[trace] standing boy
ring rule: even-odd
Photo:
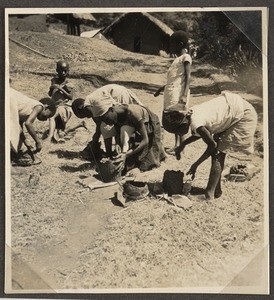
[[[164,86],[158,89],[154,95],[156,98],[164,90],[164,111],[171,105],[179,103],[183,104],[186,109],[189,103],[190,93],[190,82],[192,59],[188,52],[188,37],[186,33],[182,31],[176,31],[171,35],[170,40],[170,53],[176,56],[167,73],[167,84]],[[174,148],[168,149],[165,151],[169,154],[173,155],[175,154],[174,150],[180,143],[180,139],[185,139],[176,134],[175,134],[175,144]],[[162,123],[164,124],[165,120],[163,115]]]

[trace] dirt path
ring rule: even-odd
[[[224,183],[225,194],[222,200],[206,203],[197,196],[191,198],[194,207],[188,212],[175,210],[165,202],[152,199],[137,203],[125,211],[111,201],[117,186],[91,191],[78,192],[83,188],[76,182],[82,177],[95,175],[94,166],[78,157],[78,152],[84,148],[94,129],[94,123],[88,121],[89,133],[80,128],[73,138],[62,144],[44,148],[42,154],[43,164],[26,169],[18,167],[12,169],[12,219],[12,248],[18,259],[24,261],[33,272],[34,279],[36,275],[54,289],[72,288],[149,287],[174,287],[195,286],[224,287],[239,273],[261,248],[263,227],[263,180],[261,172],[249,183]],[[132,88],[144,103],[160,116],[162,109],[162,96],[154,99],[153,92],[157,87],[165,83],[164,64],[160,73],[157,64],[148,64],[150,69],[120,72],[112,75],[108,79]],[[203,142],[198,142],[196,146],[185,150],[185,158],[179,163],[171,156],[159,169],[138,175],[137,179],[149,182],[161,182],[164,170],[169,169],[181,169],[185,171],[204,148]],[[193,91],[191,102],[194,106],[217,95],[219,90],[210,88],[214,83],[212,77],[199,75],[199,68],[208,70],[208,66],[193,65],[192,87]],[[196,184],[200,187],[205,187],[210,162],[206,162],[201,168]],[[39,183],[36,187],[28,184],[30,174],[38,174]],[[164,139],[165,146],[173,146],[173,136],[165,132]],[[82,94],[90,90],[90,83],[81,82]],[[254,155],[251,162],[258,166],[262,166],[262,159]],[[17,80],[14,85],[26,86],[29,78]],[[16,282],[20,282],[19,273],[15,265],[13,277]],[[259,103],[260,99],[250,94],[250,102]],[[24,282],[23,288],[29,288],[32,280],[29,276],[29,282]],[[227,160],[228,165],[238,161],[232,157]],[[73,122],[78,122],[74,117]]]

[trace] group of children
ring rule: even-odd
[[[174,32],[170,39],[170,52],[176,56],[167,73],[167,84],[154,93],[155,98],[164,90],[164,108],[162,118],[162,127],[175,135],[175,146],[171,149],[164,150],[161,136],[161,124],[158,116],[142,103],[134,93],[122,86],[114,84],[106,85],[96,90],[85,98],[78,98],[73,101],[73,89],[68,82],[69,66],[64,60],[57,63],[57,77],[52,79],[49,94],[50,98],[43,99],[39,102],[31,99],[12,89],[11,94],[12,116],[17,104],[19,119],[17,131],[11,135],[11,147],[16,154],[24,142],[30,154],[32,151],[23,134],[22,126],[24,122],[28,131],[35,141],[37,153],[41,150],[41,143],[36,134],[32,125],[35,118],[42,120],[49,120],[49,133],[47,138],[52,141],[58,142],[60,135],[60,129],[66,132],[81,127],[86,127],[85,122],[81,122],[72,128],[66,128],[66,124],[70,118],[73,111],[78,118],[92,118],[96,125],[96,129],[88,148],[92,157],[99,160],[100,146],[99,140],[102,135],[104,141],[106,156],[113,160],[119,170],[126,172],[136,166],[143,172],[159,166],[161,162],[166,158],[166,154],[174,154],[178,160],[185,146],[201,138],[207,145],[207,149],[197,161],[190,167],[188,174],[194,179],[197,168],[202,162],[211,156],[212,163],[207,187],[204,194],[207,199],[213,199],[221,196],[221,175],[224,165],[226,153],[237,151],[248,153],[253,153],[254,135],[257,123],[257,116],[253,107],[239,96],[231,93],[224,93],[220,96],[207,102],[189,108],[190,87],[190,77],[192,60],[187,50],[188,38],[183,31]],[[20,107],[20,102],[24,100],[26,104],[22,110]],[[185,138],[190,130],[192,134]]]
[[[72,115],[72,110],[71,105],[73,97],[73,88],[68,81],[69,69],[68,62],[58,60],[56,70],[57,75],[52,79],[48,94],[51,97],[45,97],[39,101],[35,100],[12,88],[10,88],[10,125],[11,129],[10,133],[11,147],[11,158],[13,163],[27,165],[36,164],[42,162],[34,155],[42,150],[42,143],[33,126],[33,122],[37,119],[41,121],[45,121],[49,120],[49,128],[45,141],[50,141],[56,143],[60,141],[60,134],[64,135],[80,127],[86,128],[86,123],[83,121],[72,127],[67,127],[67,124]],[[25,136],[23,126],[24,124],[28,132],[35,142],[36,148],[33,150]],[[26,152],[31,158],[31,160],[24,160],[23,143],[26,147]]]

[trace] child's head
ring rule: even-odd
[[[57,62],[56,67],[56,71],[59,77],[62,78],[66,78],[69,74],[69,64],[65,61],[61,60]]]
[[[177,104],[167,108],[164,112],[163,115],[162,123],[165,130],[171,133],[174,133],[180,135],[184,135],[188,132],[190,124],[190,117],[192,113],[192,111],[188,109],[185,109],[184,105],[182,104]]]
[[[50,118],[54,116],[56,112],[56,108],[55,103],[51,98],[44,98],[39,101],[43,104],[44,108],[37,116],[37,119],[41,121],[45,121],[49,118]]]
[[[170,37],[170,51],[173,55],[174,54],[180,55],[182,49],[187,49],[188,47],[188,36],[186,32],[180,30],[173,33]]]
[[[109,97],[108,99],[94,99],[91,104],[91,108],[94,119],[95,118],[106,123],[107,124],[113,124],[117,123],[117,115],[113,101],[113,98]]]
[[[110,108],[101,116],[100,117],[101,121],[109,125],[113,125],[118,123],[118,117],[117,110],[116,110],[119,105],[115,105],[117,106],[108,107]]]
[[[84,118],[89,117],[88,114],[88,113],[84,105],[85,100],[82,98],[76,98],[72,103],[72,109],[75,115],[79,118]]]

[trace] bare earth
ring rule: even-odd
[[[96,175],[94,163],[81,159],[79,153],[91,138],[94,128],[93,120],[87,120],[89,130],[79,129],[62,144],[45,145],[41,153],[42,165],[27,167],[11,167],[11,243],[13,264],[12,275],[14,290],[27,289],[55,289],[164,288],[205,287],[205,291],[212,286],[220,290],[229,285],[244,286],[260,285],[261,264],[257,265],[255,277],[246,274],[238,280],[234,279],[254,258],[264,247],[264,185],[262,152],[257,152],[250,157],[244,157],[244,162],[250,162],[261,169],[249,182],[223,182],[223,196],[213,201],[205,201],[201,195],[189,195],[193,206],[188,210],[178,209],[164,200],[151,197],[129,204],[127,208],[120,207],[112,199],[119,185],[92,191],[83,188],[77,181],[81,178]],[[97,87],[108,82],[118,83],[132,89],[149,108],[161,116],[163,97],[154,98],[153,94],[159,86],[165,83],[166,71],[171,61],[165,58],[129,53],[102,41],[43,33],[11,33],[12,38],[55,59],[43,57],[10,42],[10,71],[13,87],[34,98],[39,99],[46,96],[55,67],[55,61],[61,57],[69,59],[71,70],[71,81],[75,86],[76,98],[90,93]],[[196,60],[192,70],[191,106],[215,97],[224,89],[235,91],[254,104],[259,116],[258,131],[256,135],[256,148],[262,151],[262,98],[248,93],[217,69]],[[205,149],[205,144],[199,141],[188,146],[180,162],[171,156],[157,169],[137,175],[136,179],[150,183],[161,182],[166,169],[186,171]],[[202,188],[206,186],[210,164],[209,160],[199,167],[193,186]],[[164,147],[173,146],[173,136],[164,132]],[[227,157],[226,167],[243,162],[236,157]],[[41,135],[47,127],[47,123],[35,121]],[[75,124],[79,121],[74,115],[69,124]],[[30,178],[36,178],[35,185]]]

